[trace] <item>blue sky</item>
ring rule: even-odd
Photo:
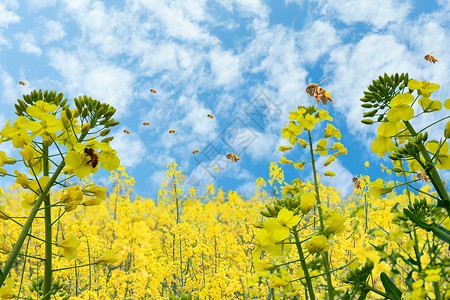
[[[156,191],[165,179],[166,164],[173,162],[177,163],[193,185],[204,191],[207,182],[248,195],[253,194],[256,177],[268,179],[270,161],[279,162],[282,154],[277,148],[288,144],[281,136],[281,130],[288,121],[288,114],[300,105],[318,104],[304,92],[308,82],[318,82],[329,76],[333,76],[322,85],[331,94],[335,104],[324,106],[334,119],[333,123],[342,133],[342,141],[349,153],[341,156],[327,168],[338,175],[332,178],[321,177],[325,184],[335,186],[346,196],[353,190],[351,178],[362,174],[396,180],[380,172],[380,163],[391,166],[386,158],[381,160],[369,150],[375,135],[375,126],[366,126],[360,123],[363,111],[359,100],[372,80],[384,73],[408,72],[412,78],[439,83],[442,89],[432,95],[441,101],[449,97],[450,41],[450,1],[347,0],[309,1],[296,0],[274,1],[251,0],[183,1],[149,0],[109,1],[83,0],[30,0],[24,1],[2,0],[0,7],[0,127],[12,118],[16,99],[34,89],[57,90],[70,99],[84,94],[117,107],[116,119],[122,123],[113,130],[115,138],[111,144],[117,151],[122,164],[136,181],[135,192],[144,197],[156,197]],[[311,179],[311,168],[307,167],[302,171],[283,165],[287,182],[298,176],[303,182]],[[286,158],[308,162],[308,153],[297,147]],[[225,154],[234,150],[241,159],[237,164],[226,161]],[[422,58],[431,50],[440,61],[433,66]],[[15,158],[18,154],[11,146],[1,144],[0,149]],[[108,183],[107,172],[99,172],[94,177],[97,182]],[[442,136],[443,123],[430,132],[432,138]],[[416,127],[430,123],[429,115],[415,121]],[[367,171],[363,165],[366,160],[371,163]],[[316,142],[323,132],[316,130]],[[207,113],[214,114],[214,119],[206,118]],[[221,167],[219,174],[213,170],[215,166]],[[18,85],[19,80],[26,82],[26,86]],[[175,134],[168,134],[169,129],[177,130]],[[142,122],[150,122],[149,126],[142,126]],[[130,130],[129,135],[123,133],[124,129]]]

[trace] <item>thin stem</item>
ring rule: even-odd
[[[8,258],[0,275],[0,286],[3,286],[4,282],[6,279],[19,253],[21,248],[34,220],[39,209],[54,183],[61,172],[65,165],[64,159],[59,165],[54,173],[46,185],[43,189],[41,194],[40,194],[31,210],[29,215],[15,244]],[[82,141],[86,134],[87,133],[83,133],[80,137],[79,141]]]
[[[429,167],[424,170],[429,177],[433,185],[441,199],[438,203],[447,210],[447,213],[450,217],[450,203],[449,196],[441,179],[434,165]],[[419,145],[420,151],[426,162],[431,164],[432,162],[427,150],[421,142]],[[405,125],[414,138],[417,134],[413,127],[408,121],[404,121]]]
[[[50,293],[52,282],[52,242],[51,244],[52,237],[51,206],[49,193],[47,193],[44,200],[45,210],[44,208],[45,222],[45,254],[44,273],[43,292],[46,296],[42,300],[50,300]],[[49,172],[48,163],[48,146],[44,145],[43,148],[43,170],[44,176],[48,176]]]
[[[321,204],[320,199],[318,184],[317,175],[315,164],[314,154],[312,146],[312,140],[310,131],[308,130],[309,143],[310,149],[312,168],[313,168],[314,184],[315,188],[317,205],[319,214],[320,229],[323,233],[324,229],[324,224],[322,210],[320,204]],[[325,269],[329,300],[334,300],[334,288],[332,284],[328,254],[328,251],[325,251],[322,255],[323,260]]]
[[[309,291],[310,298],[311,300],[315,300],[314,290],[312,284],[311,278],[309,274],[308,267],[307,267],[300,241],[298,237],[298,232],[296,228],[296,226],[294,226],[293,228],[292,226],[293,234],[295,239],[298,252],[302,269],[305,277],[308,293]]]

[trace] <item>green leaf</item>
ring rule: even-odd
[[[434,224],[432,227],[432,231],[435,235],[437,237],[448,244],[450,244],[450,231],[440,225]]]
[[[360,297],[359,295],[358,300],[362,300],[366,299],[366,297],[369,292],[369,290],[364,290],[363,292],[362,290]]]
[[[389,299],[397,300],[401,300],[402,293],[401,292],[389,278],[384,271],[380,274],[380,278],[385,289],[386,294],[391,298]]]

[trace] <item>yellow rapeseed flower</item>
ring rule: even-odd
[[[330,247],[330,245],[328,242],[327,238],[323,235],[317,235],[305,242],[305,246],[311,254],[315,253],[319,253],[322,254],[327,251]]]
[[[332,124],[328,123],[326,128],[324,129],[325,135],[324,133],[324,138],[332,137],[335,136],[339,141],[341,138],[341,134],[339,130],[335,128]]]
[[[117,259],[113,250],[107,250],[104,256],[101,257],[95,261],[95,264],[106,264],[110,265],[114,264],[117,260]]]
[[[290,234],[290,228],[298,224],[300,220],[300,216],[296,215],[294,217],[293,212],[283,207],[278,213],[277,219],[269,219],[264,223],[264,227],[277,241],[281,241],[287,238]]]
[[[16,296],[15,295],[13,291],[14,280],[11,278],[7,278],[9,279],[6,279],[3,285],[0,289],[0,299],[12,299]]]
[[[316,197],[312,194],[308,194],[310,193],[303,195],[301,198],[300,204],[300,208],[303,214],[305,215],[315,206],[316,202]]]
[[[57,243],[57,247],[59,248],[62,255],[69,260],[75,259],[77,255],[77,248],[80,244],[81,242],[72,234],[70,234],[68,238],[64,240]]]

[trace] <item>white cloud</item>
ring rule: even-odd
[[[180,104],[184,106],[184,110],[186,111],[186,116],[181,122],[184,128],[192,128],[191,134],[200,135],[202,140],[213,134],[217,128],[217,119],[211,119],[207,117],[207,114],[211,113],[211,110],[209,110],[204,107],[204,103],[202,103],[196,100],[189,99],[186,97],[181,97]]]
[[[240,84],[242,80],[240,69],[240,64],[238,56],[234,56],[231,51],[224,51],[220,49],[214,49],[210,54],[211,65],[212,71],[214,75],[216,80],[216,84],[226,86],[229,88],[236,86]]]
[[[89,96],[102,102],[108,103],[117,109],[117,115],[130,113],[130,105],[133,100],[133,92],[132,88],[134,79],[134,75],[129,71],[111,63],[95,61],[98,58],[90,53],[67,53],[58,49],[49,50],[50,64],[67,80],[67,85],[73,93]]]
[[[369,0],[321,0],[318,5],[322,10],[323,15],[330,16],[335,16],[347,24],[351,24],[357,22],[369,23],[376,28],[380,29],[392,22],[402,22],[408,15],[411,10],[411,5],[410,1],[382,0],[375,1]]]
[[[19,22],[21,18],[16,14],[14,12],[8,11],[7,10],[5,5],[4,4],[0,4],[0,27],[8,27],[9,24],[15,23]]]
[[[346,119],[348,128],[351,128],[353,134],[359,137],[362,141],[367,142],[365,135],[370,128],[360,122],[363,112],[363,108],[361,108],[359,99],[363,97],[363,92],[372,81],[385,72],[389,74],[400,72],[409,72],[417,69],[409,62],[414,60],[407,50],[406,46],[398,42],[394,36],[388,35],[368,35],[355,45],[347,45],[339,47],[332,51],[330,57],[330,63],[327,67],[329,74],[334,76],[321,85],[330,92],[336,108]]]
[[[302,50],[301,60],[307,64],[315,64],[320,57],[325,54],[330,52],[336,45],[336,44],[340,43],[340,38],[336,30],[329,22],[325,22],[318,20],[313,23],[304,27],[308,28],[302,31],[297,40]]]
[[[341,197],[345,198],[352,192],[353,188],[352,178],[355,176],[349,172],[347,168],[346,168],[339,162],[339,158],[326,167],[323,166],[323,165],[327,158],[327,155],[318,159],[316,164],[318,173],[321,174],[320,180],[327,186],[333,186],[336,190],[340,190],[341,194]],[[333,172],[336,176],[332,177],[324,176],[323,173],[328,170]]]
[[[291,3],[294,3],[300,6],[300,8],[305,1],[306,0],[285,0],[285,5],[287,5]]]
[[[28,4],[27,7],[33,10],[34,11],[44,8],[55,6],[56,2],[56,0],[27,0]]]
[[[270,11],[270,8],[260,0],[248,0],[244,1],[238,0],[217,0],[221,5],[229,11],[232,11],[235,7],[240,14],[240,15],[246,17],[250,17],[256,15],[260,17],[266,17]]]
[[[45,19],[44,24],[46,31],[43,35],[43,40],[44,44],[46,44],[50,42],[61,40],[66,34],[64,30],[63,25],[59,22],[52,20],[46,20]]]
[[[131,133],[130,135],[122,134],[118,134],[114,135],[115,137],[111,142],[112,148],[116,150],[122,166],[127,167],[134,167],[142,161],[146,154],[146,148],[144,144],[140,139],[138,135]],[[119,130],[123,132],[124,127]]]
[[[237,188],[237,192],[242,195],[243,195],[245,199],[249,199],[250,197],[254,196],[256,187],[256,180],[251,180],[239,185]]]
[[[18,90],[17,91],[18,86],[18,82],[15,82],[12,76],[0,66],[0,85],[1,89],[0,90],[1,92],[0,103],[4,103],[13,106],[17,98],[20,94]]]
[[[264,159],[273,160],[277,153],[279,138],[279,133],[264,133],[258,132],[256,139],[252,140],[252,142],[247,146],[246,151],[251,159],[255,160],[259,160]],[[255,137],[249,133],[247,134],[250,138]]]
[[[131,113],[130,109],[130,105],[132,101],[132,85],[134,77],[130,71],[110,64],[99,64],[101,65],[91,67],[82,78],[83,87],[86,94],[102,102],[106,102],[112,105],[117,109],[119,113],[126,114]]]
[[[36,40],[34,35],[30,33],[22,34],[24,33],[19,33],[14,35],[15,39],[19,42],[19,50],[25,53],[39,55],[43,52],[42,51],[36,44]]]

